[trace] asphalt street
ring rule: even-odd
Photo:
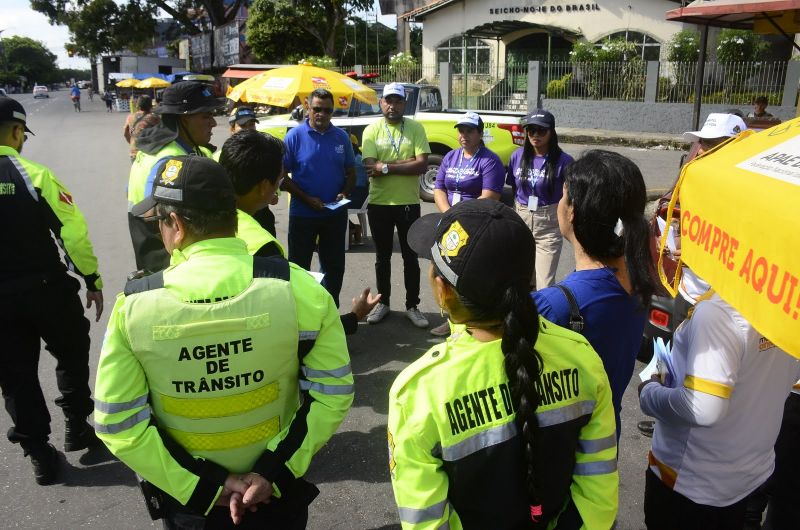
[[[337,433],[316,457],[306,478],[316,483],[322,492],[310,509],[309,529],[353,529],[400,528],[388,475],[385,431],[389,385],[401,370],[439,340],[411,325],[402,312],[402,261],[395,253],[392,279],[394,312],[380,325],[361,325],[357,334],[348,338],[357,395],[351,411]],[[51,92],[50,99],[33,100],[30,95],[17,96],[27,109],[30,127],[35,133],[25,145],[23,155],[50,167],[68,188],[89,222],[89,231],[104,279],[105,311],[99,323],[92,320],[91,382],[94,386],[94,373],[109,312],[128,272],[134,268],[127,226],[125,189],[129,170],[128,149],[121,132],[126,114],[107,113],[101,99],[82,101],[83,112],[75,113],[66,90]],[[62,529],[91,528],[123,530],[161,527],[150,522],[132,472],[101,450],[67,454],[62,484],[45,487],[35,485],[30,465],[19,447],[0,439],[0,528]],[[636,398],[637,376],[633,378],[623,404],[623,430],[620,443],[620,507],[617,529],[632,530],[644,528],[642,511],[645,459],[650,440],[637,433],[636,424],[642,418]],[[612,148],[634,159],[642,167],[649,189],[667,188],[676,176],[680,151]],[[374,249],[369,241],[347,253],[347,269],[342,294],[342,305],[363,288],[374,284]],[[58,448],[63,445],[63,415],[52,402],[57,396],[53,359],[42,349],[40,377],[52,416],[52,441]],[[424,278],[421,308],[434,326],[442,322]],[[286,242],[287,212],[285,195],[275,210],[279,240]],[[559,279],[573,269],[572,248],[566,242],[559,268]],[[211,141],[220,146],[227,136],[227,124],[221,121]],[[575,157],[590,146],[564,145],[564,149]],[[0,431],[8,430],[9,418],[4,412],[0,416]],[[432,204],[423,204],[423,214],[435,210]],[[428,263],[421,261],[424,272]]]

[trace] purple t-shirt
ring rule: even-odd
[[[470,159],[462,157],[463,148],[452,150],[446,154],[439,168],[434,188],[446,191],[448,196],[448,203],[453,204],[453,193],[461,193],[461,200],[474,199],[479,198],[484,188],[501,194],[504,184],[504,167],[498,156],[486,147],[481,147],[477,153]]]
[[[520,205],[527,206],[530,195],[538,196],[538,206],[545,206],[559,203],[563,193],[563,186],[564,182],[563,169],[575,160],[569,155],[562,151],[557,164],[557,169],[552,188],[547,181],[546,174],[547,169],[546,164],[548,156],[534,156],[532,167],[529,167],[527,177],[522,179],[522,157],[524,148],[520,146],[511,156],[507,171],[506,182],[516,188],[515,199]]]

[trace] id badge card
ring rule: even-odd
[[[538,207],[538,197],[534,195],[530,195],[528,200],[528,204],[527,206],[529,211],[536,211]]]
[[[460,202],[461,202],[461,193],[459,192],[454,192],[452,195],[452,199],[451,206],[453,206]]]

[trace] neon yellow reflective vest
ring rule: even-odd
[[[264,246],[271,243],[275,245],[281,256],[286,257],[286,253],[283,247],[276,238],[259,224],[252,216],[241,210],[237,210],[237,237],[246,242],[248,252],[253,256]]]
[[[162,273],[130,282],[113,309],[99,361],[95,391],[95,421],[97,434],[118,458],[145,479],[197,513],[209,512],[229,472],[257,471],[273,483],[279,496],[291,495],[312,458],[336,430],[353,401],[353,381],[346,344],[337,310],[329,294],[307,272],[279,257],[255,259],[248,254],[244,242],[234,237],[202,241],[173,252],[171,266]]]
[[[516,415],[499,340],[481,343],[470,336],[463,326],[455,326],[450,339],[430,350],[400,374],[390,390],[388,427],[389,465],[395,497],[403,529],[478,528],[502,529],[533,528],[525,481],[526,464],[523,443],[515,421]],[[540,318],[540,329],[536,347],[545,363],[541,379],[535,383],[541,400],[536,413],[538,421],[538,444],[534,450],[536,489],[543,513],[538,519],[542,528],[553,528],[562,520],[572,522],[568,527],[609,530],[618,510],[618,483],[615,420],[609,384],[600,359],[583,337]]]
[[[97,260],[88,237],[88,230],[85,219],[69,191],[47,167],[24,158],[14,148],[0,145],[0,218],[3,222],[3,230],[0,241],[8,254],[0,267],[0,291],[7,294],[19,290],[32,282],[38,285],[51,274],[64,274],[65,268],[53,237],[63,250],[67,268],[84,278],[87,289],[97,291],[102,289]]]

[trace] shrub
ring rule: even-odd
[[[337,66],[336,59],[326,56],[308,56],[298,62],[298,64],[311,64],[318,67],[323,68],[332,68]]]
[[[407,52],[400,52],[389,57],[389,71],[393,73],[396,81],[405,81],[410,82],[415,79],[412,79],[414,71],[418,63],[417,59]]]
[[[568,95],[568,87],[572,77],[572,73],[568,73],[559,79],[554,79],[548,82],[546,90],[547,98],[550,99],[566,99]]]
[[[597,49],[594,44],[586,41],[579,41],[574,42],[572,50],[569,54],[571,63],[582,63],[594,61],[596,59]]]
[[[700,37],[698,32],[690,29],[685,29],[676,33],[669,42],[667,46],[667,60],[674,62],[693,62],[698,60],[699,56],[699,45]]]
[[[725,29],[720,32],[716,52],[717,60],[722,63],[753,61],[757,61],[768,48],[768,44],[759,36],[748,30]]]

